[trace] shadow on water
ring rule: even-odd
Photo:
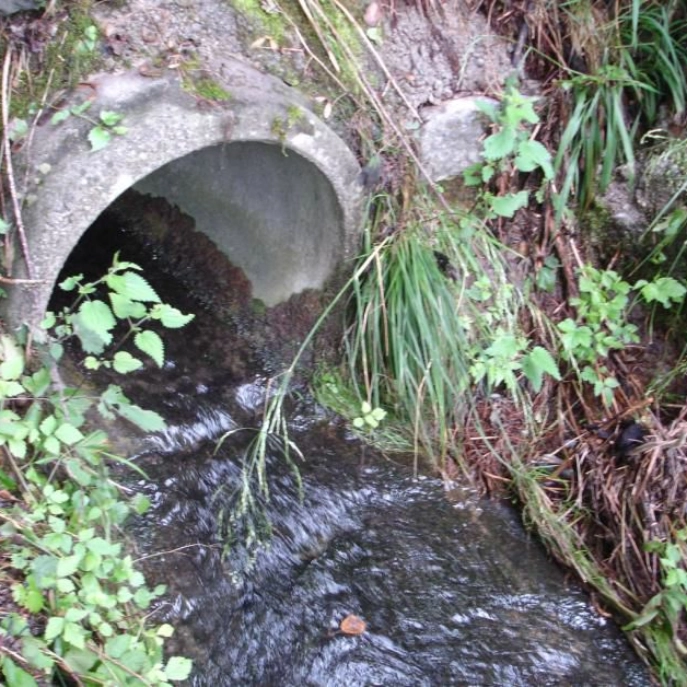
[[[229,430],[256,427],[267,388],[247,347],[178,282],[139,255],[122,255],[145,266],[145,275],[167,301],[198,316],[186,330],[166,332],[168,362],[164,370],[149,369],[129,379],[127,390],[137,404],[162,412],[169,424],[167,431],[144,439],[134,458],[149,476],[136,486],[151,497],[152,509],[131,526],[152,582],[168,584],[168,594],[157,615],[178,628],[169,648],[194,659],[195,670],[190,683],[199,687],[289,687],[301,684],[314,687],[489,685],[649,685],[648,675],[615,625],[594,612],[587,597],[522,529],[514,511],[503,504],[482,500],[469,493],[448,495],[437,478],[415,479],[408,466],[364,449],[342,426],[308,401],[294,399],[291,410],[292,432],[306,459],[301,466],[302,494],[294,474],[277,454],[269,456],[271,497],[266,507],[273,529],[270,547],[254,550],[229,539],[219,515],[236,500],[250,430],[235,431],[216,451],[217,439]],[[351,613],[367,623],[366,633],[352,637],[339,631],[339,623]],[[86,243],[79,248],[93,262],[93,249]],[[70,273],[82,271],[76,261],[66,268]]]

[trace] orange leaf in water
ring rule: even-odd
[[[366,623],[356,615],[350,614],[343,619],[340,624],[340,631],[345,634],[350,635],[362,635],[366,630]]]

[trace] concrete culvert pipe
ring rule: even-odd
[[[151,79],[135,74],[99,76],[80,88],[63,108],[89,100],[88,117],[96,120],[103,111],[121,114],[126,133],[114,134],[108,146],[92,152],[88,137],[93,124],[75,115],[58,124],[44,121],[20,155],[18,177],[29,181],[24,193],[22,218],[29,249],[28,263],[17,244],[11,277],[34,281],[13,285],[1,306],[9,326],[36,325],[42,319],[61,269],[82,235],[104,211],[133,191],[143,196],[162,199],[195,221],[195,230],[204,234],[249,281],[253,297],[271,308],[304,291],[326,287],[356,251],[361,220],[361,194],[358,163],[343,141],[310,111],[305,100],[281,82],[238,62],[228,64],[220,84],[228,94],[226,100],[211,103],[183,90],[176,78]]]

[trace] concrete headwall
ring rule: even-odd
[[[306,101],[284,84],[237,61],[226,65],[221,84],[230,97],[220,102],[209,102],[182,90],[177,77],[150,79],[135,73],[97,77],[79,89],[63,107],[89,99],[93,101],[86,115],[95,120],[103,110],[121,113],[126,131],[101,150],[91,151],[87,136],[94,124],[74,115],[56,126],[47,121],[39,127],[20,158],[28,184],[24,194],[23,220],[29,245],[30,270],[17,246],[12,277],[37,280],[34,284],[13,286],[1,307],[10,326],[34,325],[42,319],[60,270],[85,230],[127,189],[161,197],[195,219],[197,230],[205,233],[250,280],[254,297],[271,307],[306,289],[323,287],[343,262],[355,254],[361,221],[361,194],[358,165],[348,146],[309,110]]]

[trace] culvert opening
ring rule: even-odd
[[[163,300],[187,312],[208,311],[225,329],[225,334],[237,337],[234,360],[227,366],[240,377],[257,368],[270,375],[293,356],[321,312],[332,289],[336,287],[336,270],[343,256],[345,240],[342,213],[329,180],[317,167],[298,154],[278,145],[262,143],[232,143],[203,149],[169,162],[128,189],[109,205],[83,234],[64,265],[57,283],[68,276],[82,273],[87,280],[100,278],[118,252],[121,260],[136,262]],[[51,300],[51,310],[68,304],[70,296],[56,289]],[[192,328],[184,336],[205,336]]]

